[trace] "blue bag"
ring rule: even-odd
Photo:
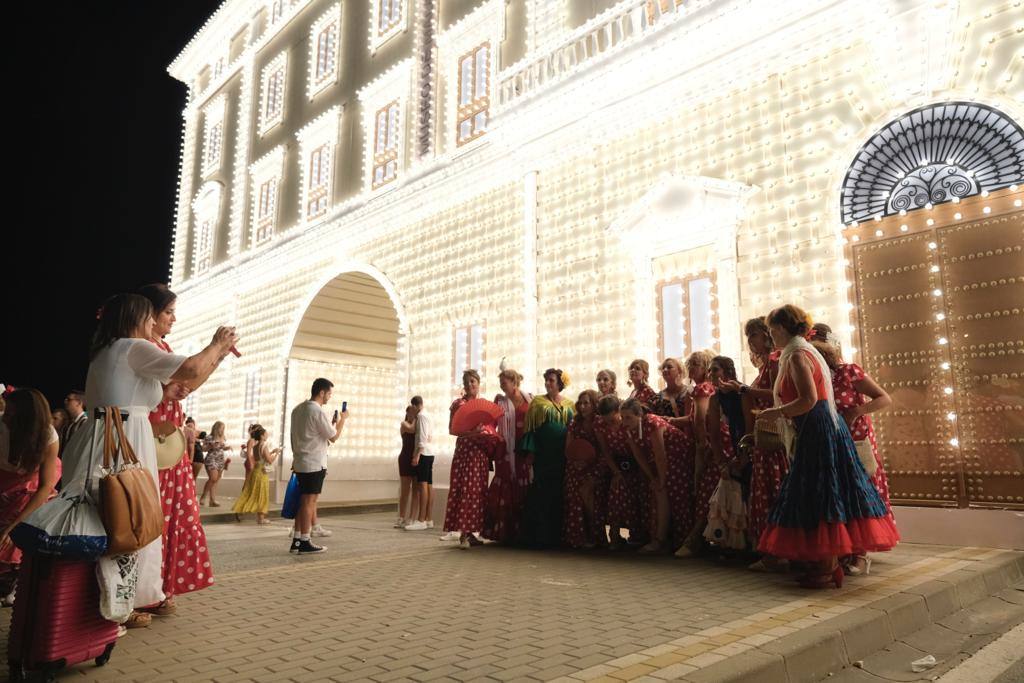
[[[291,477],[287,486],[285,495],[281,511],[282,518],[289,519],[295,519],[297,513],[300,500],[300,493],[296,474],[292,473]]]

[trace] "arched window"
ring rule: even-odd
[[[846,224],[915,209],[1006,187],[1024,181],[1024,130],[1007,116],[993,108],[970,102],[949,102],[929,105],[912,111],[889,123],[868,140],[856,156],[844,180],[842,188],[842,221]]]

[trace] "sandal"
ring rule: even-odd
[[[134,611],[131,614],[123,624],[126,629],[143,628],[150,627],[152,620],[152,615],[144,612]]]
[[[138,608],[138,611],[150,614],[156,616],[169,616],[176,613],[176,605],[173,601],[173,598],[168,598],[153,606]]]

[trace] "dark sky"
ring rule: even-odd
[[[95,0],[91,2],[29,3],[20,20],[8,22],[9,45],[5,72],[15,75],[14,88],[6,92],[7,137],[14,141],[6,158],[6,174],[16,181],[4,191],[14,223],[4,226],[0,256],[5,265],[0,382],[38,388],[57,406],[69,388],[84,388],[88,347],[98,306],[108,295],[167,278],[186,87],[169,76],[165,68],[219,4],[220,0],[141,2]]]

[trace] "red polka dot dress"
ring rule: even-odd
[[[866,403],[870,400],[856,389],[856,384],[865,378],[865,373],[859,365],[852,363],[839,364],[833,373],[832,382],[837,412],[841,415],[850,409]],[[860,415],[850,429],[854,441],[869,440],[877,466],[875,473],[870,479],[878,491],[887,508],[889,508],[889,488],[882,460],[879,454],[875,433],[870,415]]]
[[[694,498],[694,517],[698,524],[706,520],[710,499],[716,487],[721,476],[720,468],[710,455],[710,445],[705,443],[706,461],[700,478],[696,483]],[[688,412],[692,425],[695,418],[696,406],[694,400],[701,398],[709,398],[715,394],[715,389],[713,384],[709,382],[703,382],[695,386],[690,396],[693,400],[688,401]],[[728,453],[731,458],[731,441],[726,427],[725,432],[726,442],[729,446]],[[696,433],[694,429],[692,433],[694,455],[696,450]],[[706,426],[707,431],[715,427]]]
[[[607,497],[607,523],[614,537],[618,529],[628,529],[631,541],[646,541],[648,533],[645,521],[647,516],[641,513],[642,491],[646,491],[646,483],[633,457],[624,430],[619,426],[611,424],[601,417],[596,417],[595,422],[595,434],[599,435],[599,443],[607,447],[607,454],[616,464],[617,471],[609,474],[610,478]]]
[[[458,437],[451,465],[449,490],[444,521],[444,531],[482,533],[484,526],[484,517],[487,498],[489,461],[503,459],[504,441],[493,426],[489,425],[478,435]],[[450,407],[451,417],[467,399],[459,398]]]
[[[182,458],[176,465],[158,471],[160,495],[164,514],[162,571],[163,591],[168,599],[176,595],[202,589],[214,583],[211,563],[204,530],[202,526],[189,453],[183,452]],[[171,422],[180,427],[184,424],[184,416],[179,402],[174,400],[164,400],[149,414],[150,422],[155,424]],[[169,345],[161,340],[155,344],[168,353],[172,352]]]
[[[645,385],[632,391],[629,398],[638,400],[642,405],[646,412],[652,412],[659,398],[658,394],[651,386]]]
[[[694,526],[694,512],[693,485],[694,465],[692,440],[685,432],[671,425],[664,418],[648,413],[642,419],[642,427],[639,435],[633,433],[627,434],[639,448],[652,471],[657,472],[652,442],[652,434],[657,430],[662,429],[667,462],[666,488],[669,506],[670,539],[674,547],[681,546]],[[647,497],[649,519],[656,520],[655,501],[653,493],[649,493]]]
[[[751,457],[751,479],[749,497],[748,531],[755,546],[766,526],[769,511],[776,501],[783,481],[789,470],[789,459],[785,449],[770,451],[754,448]],[[774,380],[778,373],[780,351],[774,351],[762,366],[757,377],[751,386],[758,389],[773,390]],[[772,407],[774,402],[771,397],[753,399],[755,410],[763,410]]]
[[[596,525],[592,519],[588,519],[584,497],[585,490],[590,487],[593,492],[601,471],[605,468],[599,457],[595,457],[591,462],[583,463],[567,459],[564,482],[563,522],[562,543],[571,548],[580,548],[598,540],[594,533]],[[593,422],[587,426],[582,418],[577,416],[570,425],[569,432],[573,439],[581,439],[589,442],[594,448],[595,454],[599,453],[599,447]]]

